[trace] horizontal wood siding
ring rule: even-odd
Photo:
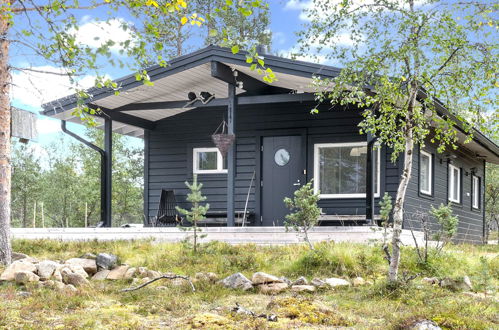
[[[237,107],[236,148],[237,162],[235,190],[236,210],[244,209],[248,189],[253,172],[257,169],[256,162],[260,136],[269,135],[291,135],[306,131],[306,143],[307,149],[302,157],[306,157],[307,180],[313,179],[313,144],[318,143],[351,142],[366,141],[366,137],[359,135],[357,126],[361,119],[360,112],[356,110],[344,110],[321,108],[319,114],[313,115],[309,112],[316,104],[310,103],[265,105]],[[150,216],[156,214],[161,188],[174,189],[180,206],[189,207],[185,200],[187,192],[184,182],[192,179],[192,147],[212,147],[211,135],[223,119],[227,117],[225,108],[199,108],[159,121],[156,130],[150,132],[148,139],[149,153],[148,208]],[[226,174],[204,174],[197,177],[204,184],[203,191],[212,210],[219,211],[226,211]],[[326,214],[351,215],[365,215],[365,198],[351,198],[349,199],[324,199],[318,203]],[[399,165],[390,163],[390,153],[381,150],[381,196],[386,190],[393,195],[396,190]],[[255,200],[255,186],[259,181],[257,176],[250,193],[248,208],[254,212],[257,204]]]
[[[412,176],[408,187],[405,205],[405,211],[406,213],[404,227],[406,229],[415,228],[420,229],[420,220],[416,213],[423,212],[428,213],[432,206],[437,207],[442,203],[447,205],[448,201],[448,159],[447,155],[455,155],[457,158],[451,160],[451,163],[461,169],[462,188],[461,203],[457,204],[453,203],[453,213],[459,217],[459,223],[458,234],[456,238],[456,242],[465,242],[481,243],[483,235],[483,203],[484,181],[484,161],[471,156],[471,153],[467,153],[465,148],[461,147],[456,151],[447,151],[443,153],[438,153],[435,146],[429,142],[421,149],[432,154],[433,158],[433,196],[427,196],[419,192],[419,149],[416,148],[412,171]],[[471,208],[472,198],[472,179],[471,168],[476,168],[476,174],[480,179],[481,186],[480,209],[476,210]],[[435,219],[430,217],[431,228],[435,230],[439,228]]]

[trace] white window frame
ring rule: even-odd
[[[314,193],[318,193],[319,191],[320,176],[319,163],[319,148],[336,147],[358,147],[367,146],[367,142],[349,142],[347,143],[322,143],[314,144]],[[353,194],[319,194],[320,199],[331,199],[354,198],[366,198],[366,193],[355,193]],[[376,148],[377,156],[376,172],[377,179],[377,183],[375,188],[375,192],[374,196],[379,198],[380,194],[380,148]]]
[[[193,148],[193,173],[196,174],[220,174],[227,173],[227,169],[223,169],[223,157],[218,148],[214,147],[210,147],[208,148]],[[198,153],[202,153],[200,152],[217,152],[217,169],[213,170],[203,170],[199,169],[199,160]]]
[[[420,189],[420,193],[431,196],[432,194],[433,173],[433,158],[432,154],[423,150],[420,150],[420,156],[419,165],[420,163],[419,169],[420,173],[419,174],[419,178],[420,182],[419,183]],[[425,156],[429,158],[429,167],[428,180],[429,180],[428,184],[429,190],[425,191],[422,187],[421,180],[421,159],[424,155]]]
[[[461,181],[461,168],[458,167],[451,164],[449,164],[448,168],[449,172],[448,179],[449,183],[448,184],[448,200],[455,203],[460,203],[461,201],[462,184]],[[453,170],[457,170],[457,184],[458,182],[457,198],[453,198],[452,194],[454,190],[454,175],[455,171]]]
[[[480,177],[473,175],[472,176],[472,208],[477,210],[480,209]]]

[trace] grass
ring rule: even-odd
[[[152,241],[68,242],[41,240],[37,241],[15,240],[14,250],[39,258],[63,260],[87,253],[111,252],[118,255],[121,262],[136,266],[145,266],[150,269],[193,276],[197,272],[216,272],[221,278],[240,271],[248,277],[258,270],[293,279],[302,275],[310,279],[334,276],[348,278],[360,276],[375,283],[368,286],[332,290],[327,289],[311,294],[293,294],[289,292],[272,297],[254,292],[240,292],[203,282],[196,282],[196,292],[191,292],[188,286],[167,286],[166,290],[155,289],[159,285],[168,285],[165,281],[128,294],[119,293],[120,288],[129,287],[130,283],[123,281],[95,283],[75,294],[61,293],[47,289],[26,288],[33,293],[29,298],[22,298],[16,293],[27,289],[10,283],[0,284],[0,328],[35,328],[39,329],[68,328],[150,329],[161,328],[244,328],[249,329],[284,328],[328,328],[338,326],[351,326],[362,329],[400,329],[417,319],[432,319],[442,327],[450,329],[490,329],[499,327],[499,311],[497,303],[490,299],[478,299],[464,294],[422,284],[419,279],[396,289],[388,289],[384,280],[387,266],[379,246],[341,243],[324,243],[316,245],[316,252],[309,251],[305,245],[266,247],[251,245],[233,246],[217,242],[204,244],[196,256],[183,244],[156,243]],[[427,265],[419,264],[415,253],[411,248],[404,248],[400,271],[409,274],[420,273],[424,276],[457,277],[467,275],[478,288],[496,289],[499,282],[499,247],[461,245],[449,247],[446,252]],[[237,303],[257,313],[276,313],[279,318],[279,322],[269,322],[263,319],[231,314],[230,309]]]

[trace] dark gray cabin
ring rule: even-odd
[[[390,150],[374,148],[374,138],[359,134],[360,110],[319,105],[319,114],[311,114],[310,110],[317,106],[311,85],[312,76],[335,77],[340,69],[267,55],[264,62],[278,75],[278,80],[270,85],[262,82],[258,73],[250,70],[244,54],[233,54],[227,49],[211,46],[171,61],[168,67],[151,67],[148,71],[154,86],[148,88],[131,76],[116,80],[121,89],[119,96],[109,89],[92,89],[89,107],[103,110],[99,119],[110,140],[110,131],[143,138],[145,143],[144,212],[146,224],[159,213],[161,190],[173,191],[178,205],[187,208],[185,181],[191,181],[196,173],[210,207],[210,217],[206,224],[227,225],[241,225],[242,212],[248,226],[282,226],[286,212],[282,198],[291,195],[300,186],[314,178],[314,188],[321,193],[321,225],[359,225],[371,223],[377,219],[379,198],[386,192],[395,197],[402,168],[402,159],[392,164]],[[483,202],[486,162],[499,163],[499,147],[477,131],[472,142],[460,146],[458,150],[440,153],[429,143],[418,151],[407,196],[405,228],[418,228],[417,212],[452,200],[455,214],[460,217],[459,240],[481,242],[484,231],[484,211]],[[77,104],[73,95],[44,105],[43,114],[67,121],[79,122],[71,113]],[[235,141],[224,158],[211,139],[223,121],[228,122],[228,133],[235,135]],[[103,177],[110,182],[110,143],[103,151]],[[110,206],[103,202],[105,224],[110,225]],[[109,184],[103,184],[103,197],[111,190]],[[464,141],[464,132],[459,132],[460,141]],[[442,105],[441,116],[448,114]]]

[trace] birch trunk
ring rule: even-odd
[[[11,78],[9,68],[9,42],[7,38],[7,34],[10,27],[6,17],[5,13],[0,13],[0,93],[0,263],[10,264],[12,256],[11,246],[10,227],[11,175],[10,144],[10,138],[11,134],[10,125],[11,119],[10,96],[10,86]],[[10,6],[10,0],[1,0],[1,7],[5,8]]]

